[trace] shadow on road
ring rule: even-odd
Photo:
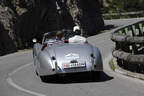
[[[79,83],[88,83],[99,82],[103,82],[108,81],[113,79],[113,77],[108,76],[106,73],[102,72],[100,72],[100,75],[95,74],[93,75],[90,73],[78,73],[74,74],[76,73],[71,74],[67,74],[64,76],[56,76],[58,75],[52,76],[47,76],[46,81],[45,79],[44,83],[51,83],[60,84],[64,84]],[[94,77],[95,76],[97,77]]]

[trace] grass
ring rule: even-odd
[[[114,72],[115,68],[113,59],[112,58],[109,62],[110,69],[111,68]]]

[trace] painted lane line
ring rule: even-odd
[[[8,83],[15,88],[19,90],[27,93],[35,96],[46,96],[46,95],[32,91],[25,89],[21,87],[15,83],[13,81],[9,76],[7,79],[7,81]]]
[[[13,75],[22,69],[29,66],[33,64],[32,61],[31,63],[25,64],[22,66],[21,66],[14,70],[10,73],[7,75],[12,76]]]
[[[14,70],[10,73],[7,75],[9,76],[6,80],[8,83],[9,84],[13,87],[19,90],[32,95],[37,96],[46,96],[46,95],[32,91],[31,91],[20,86],[13,81],[11,77],[13,75],[24,68],[28,67],[29,66],[33,64],[31,63],[29,63],[24,65],[20,67],[18,67],[18,68]]]

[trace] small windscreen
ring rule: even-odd
[[[45,40],[44,41],[52,40],[56,39],[56,33],[59,31],[51,31],[53,32],[48,32],[44,34]],[[62,38],[67,40],[71,37],[75,35],[73,31],[71,30],[62,30],[64,33]]]

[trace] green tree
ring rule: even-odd
[[[116,12],[117,12],[117,8],[122,12],[133,11],[137,11],[144,10],[144,0],[100,0],[102,7],[102,8],[103,13]]]

